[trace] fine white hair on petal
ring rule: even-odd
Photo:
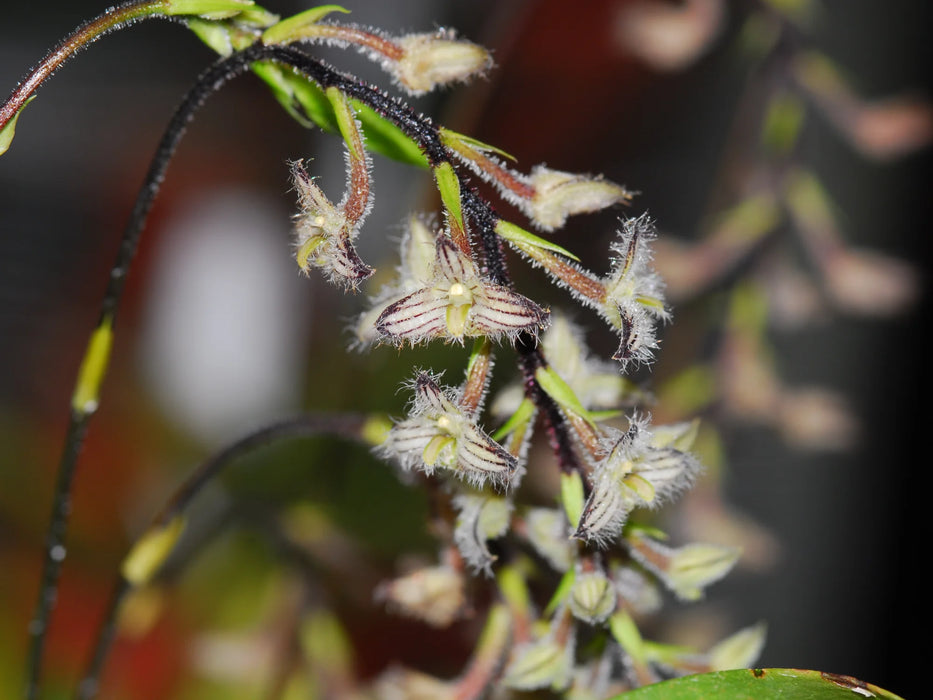
[[[585,504],[583,513],[574,537],[590,542],[600,547],[608,546],[615,537],[619,534],[631,508],[624,497],[621,486],[613,475],[605,474],[596,480],[591,493]]]

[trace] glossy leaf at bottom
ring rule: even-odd
[[[772,669],[744,669],[714,672],[687,676],[653,684],[617,696],[611,700],[693,700],[709,698],[719,698],[731,700],[767,700],[771,698],[786,700],[857,700],[861,698],[882,698],[888,700],[904,700],[895,694],[851,677],[818,671],[776,668]]]

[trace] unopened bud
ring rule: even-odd
[[[616,593],[608,578],[599,571],[578,574],[574,582],[569,599],[569,606],[571,611],[576,618],[589,624],[597,624],[605,621],[614,610],[616,605]]]
[[[394,72],[400,84],[414,94],[418,94],[430,91],[438,86],[465,80],[489,68],[492,64],[492,57],[485,48],[469,41],[457,40],[452,32],[442,31],[431,34],[411,34],[400,38],[397,43],[403,49],[403,57],[397,61]]]
[[[543,230],[553,230],[563,226],[568,216],[583,213],[595,212],[615,204],[628,202],[633,194],[623,187],[602,178],[557,171],[539,165],[534,168],[530,176],[530,181],[535,190],[534,196],[527,206],[528,216]]]
[[[633,533],[628,539],[631,553],[636,560],[658,576],[668,588],[682,600],[691,601],[701,598],[705,587],[723,578],[734,566],[741,554],[738,548],[699,543],[686,545],[679,548],[671,548],[639,533]]]
[[[506,672],[504,680],[505,685],[516,690],[530,690],[549,687],[558,690],[565,688],[570,683],[573,664],[573,644],[569,641],[563,645],[549,635],[542,639],[519,647],[515,652]]]
[[[446,627],[459,616],[465,605],[464,582],[462,575],[449,567],[437,566],[419,569],[407,575],[382,584],[376,592],[377,599],[384,600],[390,608],[423,621],[435,627]]]

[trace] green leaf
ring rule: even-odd
[[[0,156],[7,151],[11,143],[14,136],[17,121],[20,115],[28,104],[34,99],[35,95],[29,97],[0,132]]]
[[[309,9],[279,22],[265,31],[262,36],[262,42],[267,45],[274,44],[285,44],[302,38],[302,30],[309,25],[315,24],[332,12],[351,13],[340,5],[331,5],[324,5]]]
[[[338,132],[338,125],[334,110],[324,91],[312,81],[270,62],[259,62],[252,65],[252,71],[268,84],[276,98],[293,118],[307,128],[315,125],[327,132]],[[386,120],[369,107],[361,102],[351,99],[350,103],[354,108],[366,139],[367,148],[394,160],[424,168],[428,167],[427,159],[416,144],[394,124]]]
[[[368,106],[356,100],[350,100],[357,112],[357,117],[361,122],[367,141],[368,148],[394,160],[426,169],[429,167],[427,159],[416,142],[409,137],[393,123],[385,119]]]
[[[328,132],[336,132],[338,127],[333,108],[323,91],[317,85],[287,69],[270,62],[257,62],[252,65],[253,72],[269,85],[275,97],[291,116],[302,125],[309,128],[315,125]]]
[[[610,617],[609,624],[611,634],[624,650],[638,663],[643,663],[645,659],[645,649],[642,637],[632,617],[624,610],[620,610]]]
[[[904,700],[896,695],[871,684],[849,677],[809,670],[787,669],[741,669],[693,675],[652,684],[617,696],[611,700],[695,700],[699,698],[728,698],[734,700],[761,698],[779,698],[815,700],[855,700],[861,698],[881,698],[889,700]]]
[[[578,471],[560,475],[561,500],[565,513],[572,528],[574,529],[578,528],[584,505],[585,498],[582,477]]]
[[[194,17],[186,21],[188,28],[203,42],[220,56],[227,57],[233,53],[233,45],[229,29],[226,24]]]
[[[559,606],[568,595],[573,587],[576,576],[575,570],[571,567],[564,575],[561,579],[550,600],[543,612],[543,616],[546,617],[552,616]]]

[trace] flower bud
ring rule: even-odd
[[[511,662],[505,672],[504,685],[517,690],[530,690],[549,687],[558,690],[565,688],[570,683],[573,665],[573,644],[572,639],[562,645],[551,634],[541,639],[521,646],[515,650]]]
[[[446,627],[458,618],[465,605],[464,580],[461,574],[446,566],[424,567],[407,575],[382,584],[376,591],[376,599],[385,601],[389,608],[401,613],[423,621],[435,627]]]
[[[704,588],[724,577],[736,563],[740,555],[740,549],[700,543],[691,544],[678,548],[671,548],[640,533],[634,533],[628,537],[631,554],[636,560],[659,577],[666,586],[682,600],[689,601],[696,600],[702,597]]]
[[[602,178],[564,172],[555,170],[539,165],[533,169],[529,179],[535,190],[534,196],[526,206],[526,212],[536,225],[545,230],[554,230],[562,227],[568,216],[598,211],[618,203],[628,202],[633,194],[623,187]]]
[[[616,593],[608,578],[602,572],[594,571],[593,572],[581,573],[576,576],[569,598],[569,606],[571,611],[576,618],[589,624],[597,624],[605,621],[614,610],[616,605]]]
[[[398,45],[402,48],[403,54],[394,67],[394,72],[399,83],[413,94],[420,94],[430,91],[438,86],[466,80],[492,66],[492,58],[488,51],[483,47],[468,41],[455,39],[455,33],[448,31],[440,31],[432,34],[424,33],[407,35],[397,40]]]

